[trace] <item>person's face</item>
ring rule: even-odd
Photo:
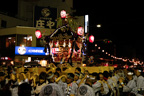
[[[58,78],[58,76],[56,75],[53,76],[56,78]]]
[[[87,84],[91,86],[93,84],[91,79],[86,79],[85,85],[86,84]]]
[[[132,80],[131,79],[133,75],[127,75],[128,80]]]
[[[86,70],[84,74],[86,75],[90,75],[89,74]]]
[[[93,85],[96,81],[96,77],[91,75],[90,74],[90,78],[93,78],[91,81]]]
[[[137,76],[141,75],[139,74],[141,73],[137,70],[135,70],[136,77]]]
[[[74,81],[77,81],[79,78],[76,74],[74,77]]]
[[[21,73],[19,77],[20,80],[24,80],[24,77]]]
[[[42,79],[39,80],[41,84],[42,83],[45,81]]]
[[[53,76],[50,80],[52,83],[55,82],[55,76]]]
[[[11,75],[10,78],[11,80],[15,81],[16,79],[14,75]]]
[[[62,79],[62,82],[66,82],[66,78],[64,76]]]
[[[67,79],[67,84],[70,84],[72,81],[72,79],[68,78]]]
[[[102,74],[99,75],[101,82],[103,79],[104,78]]]
[[[0,82],[4,80],[4,76],[0,76]]]

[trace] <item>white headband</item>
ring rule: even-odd
[[[133,75],[133,72],[129,72],[126,74],[130,75]]]
[[[143,72],[140,70],[138,70],[138,72]]]

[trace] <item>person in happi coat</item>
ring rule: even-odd
[[[64,96],[63,92],[60,86],[56,83],[55,82],[55,78],[54,73],[50,72],[49,71],[47,78],[47,79],[49,83],[50,84],[48,84],[42,88],[40,93],[39,96]]]
[[[92,80],[89,78],[87,78],[85,82],[86,83],[81,84],[79,88],[78,87],[78,92],[77,96],[95,96],[94,89],[93,91],[92,84]]]

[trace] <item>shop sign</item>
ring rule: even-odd
[[[44,28],[55,29],[56,27],[57,12],[57,8],[45,7],[35,6],[34,15],[34,27],[40,28]]]
[[[16,46],[15,49],[15,55],[46,55],[49,54],[44,52],[44,47],[28,47]]]

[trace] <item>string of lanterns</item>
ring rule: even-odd
[[[139,65],[137,64],[143,65],[144,63],[144,62],[142,62],[138,60],[136,61],[135,59],[129,60],[131,59],[126,59],[121,57],[117,57],[109,53],[103,49],[99,46],[97,45],[99,44],[95,44],[95,48],[96,46],[98,50],[101,50],[101,52],[106,54],[107,56],[111,57],[116,60],[122,60],[123,62],[127,62],[127,61],[134,64],[135,65]]]

